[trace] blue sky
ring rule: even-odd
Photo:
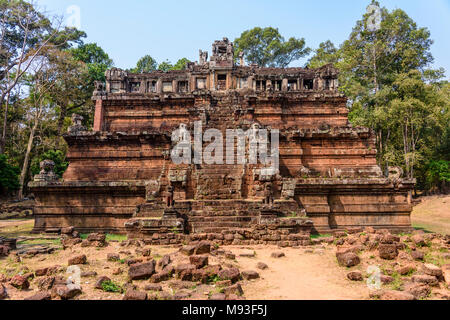
[[[119,68],[132,68],[140,57],[149,54],[159,62],[166,60],[176,62],[179,58],[186,57],[193,61],[198,60],[198,49],[211,51],[211,45],[214,40],[227,37],[233,40],[240,35],[242,31],[258,26],[264,27],[268,26],[277,27],[285,38],[292,37],[304,37],[308,46],[315,49],[320,42],[330,39],[337,45],[347,39],[356,21],[361,18],[371,0],[312,0],[228,0],[224,1],[208,0],[157,0],[37,0],[38,4],[51,14],[64,15],[67,22],[73,14],[67,12],[68,8],[75,5],[80,9],[80,17],[81,29],[87,32],[88,36],[87,42],[97,42],[110,56]],[[435,58],[434,67],[444,67],[450,76],[450,40],[450,0],[380,0],[381,5],[390,9],[401,8],[417,22],[418,26],[428,28],[434,41],[432,52]],[[291,65],[302,66],[306,60],[302,59]]]

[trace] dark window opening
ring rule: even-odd
[[[304,89],[307,90],[312,90],[314,86],[313,81],[312,79],[305,79],[304,82]]]
[[[256,90],[259,91],[266,91],[266,81],[264,80],[257,80],[256,83]]]
[[[139,92],[140,90],[140,82],[134,82],[130,83],[130,92]]]
[[[296,91],[297,89],[297,80],[288,80],[288,91]]]
[[[226,74],[219,74],[218,77],[218,84],[217,86],[218,90],[226,90],[226,86],[227,76]]]
[[[218,47],[218,53],[221,54],[226,54],[227,52],[227,47],[225,46],[222,46]]]
[[[152,93],[156,93],[157,81],[151,81],[150,83],[149,81],[149,86],[148,91]]]
[[[178,84],[178,92],[181,93],[187,93],[188,91],[188,82],[186,81],[179,81]]]
[[[331,81],[330,79],[326,79],[325,81],[324,88],[326,90],[330,90],[331,86]]]
[[[282,89],[282,81],[280,80],[276,81],[274,81],[274,90],[277,91],[281,91]]]

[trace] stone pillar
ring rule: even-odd
[[[191,75],[190,77],[189,86],[189,91],[191,92],[197,90],[197,88],[196,77]]]
[[[177,80],[173,80],[172,83],[172,92],[177,93],[179,91],[178,88],[178,82]]]
[[[95,111],[94,126],[93,130],[96,132],[103,131],[103,125],[104,111],[103,100],[99,99],[100,100],[96,100]]]
[[[158,94],[162,94],[163,90],[162,85],[162,79],[158,79],[157,82],[156,90]]]
[[[288,87],[288,79],[283,79],[282,82],[282,86],[281,91],[287,91]]]
[[[140,84],[139,93],[144,94],[147,92],[148,82],[143,80],[143,81],[140,82]]]
[[[249,76],[247,79],[247,87],[254,90],[256,89],[255,84],[254,78],[253,76]]]
[[[210,91],[215,91],[216,89],[216,74],[214,70],[210,75],[209,88]]]

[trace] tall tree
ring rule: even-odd
[[[4,152],[4,147],[6,138],[8,111],[9,101],[4,102],[11,97],[11,93],[34,62],[42,53],[47,47],[58,46],[62,48],[69,48],[72,41],[80,41],[81,37],[86,36],[83,32],[73,29],[68,28],[61,30],[61,22],[56,20],[52,21],[47,17],[36,9],[31,3],[21,0],[0,0],[0,106],[4,107],[3,129],[0,139],[0,154]]]
[[[338,50],[333,43],[329,40],[326,41],[319,44],[319,48],[314,51],[314,56],[308,60],[307,66],[310,68],[319,68],[325,65],[330,64],[335,65],[338,61]]]
[[[131,72],[136,73],[147,73],[156,70],[158,66],[156,60],[155,60],[149,55],[147,55],[138,60],[137,64],[135,68],[131,69]]]
[[[372,113],[382,131],[389,132],[389,144],[386,148],[385,158],[388,162],[403,165],[407,178],[416,178],[415,170],[421,162],[432,156],[434,147],[438,142],[438,137],[445,131],[444,119],[448,117],[448,105],[446,106],[443,97],[434,85],[425,83],[421,71],[413,70],[408,72],[397,75],[391,87],[385,87],[379,91],[376,97],[377,102]]]
[[[49,93],[55,85],[57,77],[49,62],[46,58],[40,58],[39,61],[36,61],[30,71],[26,76],[25,80],[29,89],[29,95],[26,99],[26,103],[28,107],[28,117],[29,135],[19,181],[20,187],[19,186],[18,198],[23,200],[25,183],[29,169],[30,157],[37,131],[42,120],[51,107],[48,103],[48,95]]]
[[[59,113],[57,123],[57,138],[55,148],[59,149],[65,121],[69,117],[81,107],[85,106],[86,103],[90,103],[90,99],[92,95],[92,90],[91,75],[86,64],[75,59],[70,52],[57,50],[50,50],[47,56],[56,78],[54,85],[48,94],[48,98],[55,104]]]
[[[72,112],[76,112],[84,116],[86,126],[92,126],[93,122],[93,113],[94,105],[91,99],[95,81],[105,81],[105,71],[109,69],[114,65],[113,61],[105,51],[95,43],[90,43],[86,44],[83,44],[75,48],[70,49],[69,52],[74,59],[83,63],[86,65],[88,75],[86,75],[84,67],[80,74],[80,78],[86,82],[80,86],[77,99],[72,99],[72,103],[70,104],[66,113],[62,113],[61,116],[68,117],[72,116]],[[69,57],[70,62],[74,60]],[[60,118],[60,122],[64,120]]]
[[[365,14],[362,19],[357,22],[348,40],[343,43],[340,50],[341,60],[339,66],[342,72],[341,80],[345,93],[352,98],[370,95],[376,92],[385,85],[390,86],[395,79],[392,75],[408,72],[417,69],[423,71],[433,60],[430,50],[432,43],[429,30],[425,28],[418,28],[416,23],[401,9],[397,9],[390,12],[385,8],[380,8],[378,12],[371,11]],[[370,24],[376,14],[379,14],[381,19],[379,28],[371,29]],[[373,1],[371,6],[379,6],[378,1]]]
[[[94,81],[105,81],[105,71],[114,66],[113,61],[105,51],[95,43],[89,43],[87,44],[83,44],[75,48],[69,50],[72,55],[76,60],[84,62],[87,66],[90,75],[89,80],[93,86]]]
[[[161,71],[168,71],[173,70],[173,66],[170,61],[167,60],[163,62],[158,65],[158,70]]]
[[[351,106],[350,119],[354,124],[368,126],[376,131],[379,162],[384,166],[399,164],[398,160],[393,162],[392,152],[399,152],[392,140],[396,134],[395,130],[401,127],[386,127],[386,113],[380,112],[387,104],[393,106],[383,90],[391,88],[402,77],[408,75],[410,71],[417,70],[422,73],[433,60],[430,50],[430,46],[433,42],[430,38],[430,32],[425,28],[419,28],[415,22],[401,9],[396,9],[390,12],[385,8],[379,8],[378,1],[372,1],[370,8],[378,8],[374,10],[369,10],[356,24],[348,40],[343,43],[339,51],[339,60],[337,65],[341,72],[340,78],[341,90],[350,98]],[[373,24],[374,20],[378,20],[379,24],[374,28]]]
[[[186,58],[182,58],[177,61],[177,62],[172,68],[172,70],[184,70],[186,67],[187,63],[188,63],[191,61]]]
[[[285,68],[292,62],[301,58],[309,54],[312,49],[305,47],[305,39],[303,38],[298,39],[293,37],[286,41],[276,28],[269,27],[265,28],[256,27],[250,30],[244,31],[239,38],[234,40],[236,58],[242,51],[247,62],[251,64],[257,64],[262,67],[278,67]]]

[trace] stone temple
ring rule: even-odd
[[[173,243],[204,237],[225,242],[269,243],[283,241],[298,245],[308,232],[326,232],[366,227],[386,228],[398,231],[410,229],[411,194],[415,181],[401,178],[399,170],[382,171],[376,160],[375,134],[367,128],[352,127],[348,120],[347,98],[338,92],[338,72],[331,64],[318,69],[290,68],[265,68],[236,62],[233,45],[227,38],[214,42],[210,59],[207,52],[200,51],[199,62],[188,63],[185,70],[134,74],[118,69],[106,71],[106,83],[97,83],[93,98],[96,107],[93,132],[84,129],[81,117],[74,115],[72,126],[64,137],[69,146],[68,159],[71,164],[61,180],[56,179],[50,162],[43,163],[41,172],[29,186],[36,197],[35,232],[57,232],[61,227],[74,226],[81,232],[117,232],[155,240],[155,243]],[[172,133],[183,125],[189,132],[194,133],[194,124],[201,121],[203,132],[211,127],[220,130],[225,138],[227,129],[242,129],[245,133],[255,127],[279,131],[279,170],[268,175],[261,164],[175,164],[171,158],[173,148]]]

